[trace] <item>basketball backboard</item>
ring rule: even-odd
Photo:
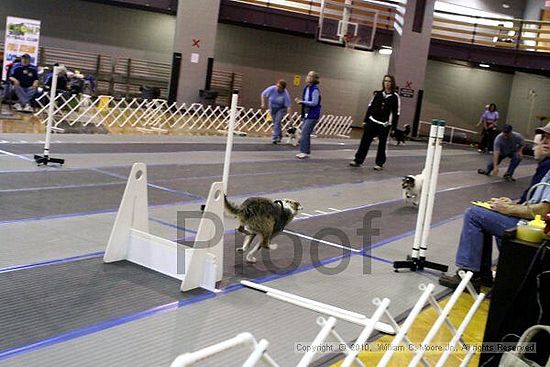
[[[376,8],[378,4],[375,2],[371,2],[363,0],[321,0],[318,37],[318,41],[350,46],[349,40],[353,40],[351,46],[354,48],[366,50],[372,50],[378,20],[379,12]]]

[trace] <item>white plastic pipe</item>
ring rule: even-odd
[[[233,91],[231,105],[229,123],[227,134],[227,139],[225,157],[222,180],[224,189],[224,193],[227,194],[228,186],[228,181],[232,150],[233,140],[233,133],[234,131],[237,112],[238,99],[239,95],[238,95],[237,91]]]
[[[472,346],[471,346],[467,354],[462,362],[459,367],[465,367],[469,366],[469,363],[472,358],[473,357],[475,352],[475,348]]]
[[[49,103],[47,124],[44,151],[44,156],[48,158],[49,154],[51,137],[51,132],[53,124],[54,114],[56,95],[57,84],[59,71],[62,69],[58,66],[54,66],[52,82],[50,94],[50,99]]]
[[[436,367],[443,367],[451,353],[453,348],[454,348],[466,329],[485,297],[486,294],[480,293],[457,330],[455,334],[449,343],[447,348],[437,363]]]
[[[390,344],[390,347],[383,356],[379,362],[377,366],[379,367],[383,367],[387,366],[395,350],[400,344],[408,331],[422,310],[432,292],[435,287],[434,284],[429,284],[425,288],[423,292],[411,311],[402,325],[398,330],[397,334]]]
[[[419,255],[422,259],[425,257],[427,248],[434,205],[440,164],[442,151],[442,145],[445,128],[444,126],[439,126],[437,130],[437,135],[435,143],[435,148],[432,167],[429,182],[429,188],[427,200],[426,209],[424,216],[424,223],[422,231],[422,235],[420,245]]]
[[[266,352],[269,345],[269,341],[263,339],[258,342],[253,352],[249,357],[243,364],[242,367],[255,367],[257,363],[261,360],[266,364],[271,367],[280,367],[275,362]]]
[[[346,315],[354,318],[361,319],[366,319],[365,315],[323,303],[316,301],[290,293],[286,292],[270,287],[260,284],[249,281],[244,280],[240,283],[247,287],[255,289],[263,292],[272,294],[291,299],[293,299],[315,306],[337,313]]]
[[[465,276],[459,284],[441,313],[421,344],[408,366],[411,367],[415,367],[419,362],[422,358],[427,346],[428,346],[447,318],[451,310],[466,287],[467,284],[473,276],[473,272],[467,272]]]
[[[430,180],[433,162],[438,125],[432,124],[430,129],[430,133],[426,158],[424,169],[423,171],[424,177],[423,187],[421,192],[416,225],[415,234],[413,242],[412,258],[418,258],[422,235],[425,222],[425,214],[427,205],[429,180]]]
[[[179,356],[173,361],[170,367],[183,367],[190,366],[202,360],[230,349],[243,344],[247,344],[253,348],[255,348],[257,344],[252,334],[248,333],[241,333],[235,337],[216,344],[191,353],[186,353]]]
[[[249,281],[244,280],[240,283],[250,288],[264,292],[269,297],[317,312],[359,325],[363,326],[367,325],[371,320],[364,315],[360,314],[333,306],[302,297]],[[375,328],[379,331],[389,334],[395,334],[394,328],[390,325],[381,322],[377,322]]]
[[[363,346],[366,342],[370,336],[375,327],[375,325],[382,316],[389,305],[391,301],[387,298],[384,298],[376,310],[373,315],[370,323],[364,328],[359,336],[355,342],[356,346]],[[361,350],[361,347],[354,347],[346,357],[340,367],[350,367],[353,363],[357,356]]]
[[[311,344],[311,348],[309,348],[305,355],[300,360],[296,367],[305,367],[309,366],[313,359],[317,351],[321,345],[327,338],[329,334],[330,334],[336,323],[336,319],[333,317],[329,317],[329,319],[325,322],[323,326]]]

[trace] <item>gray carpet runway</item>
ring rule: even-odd
[[[185,296],[178,292],[179,285],[177,281],[126,262],[103,264],[100,258],[6,273],[0,275],[0,284],[4,297],[0,307],[0,315],[11,315],[0,322],[0,351],[27,344],[67,332],[178,300]],[[295,221],[288,226],[288,230],[358,249],[392,238],[414,229],[416,221],[416,211],[397,202],[372,206],[367,209],[360,209]],[[350,254],[350,250],[345,250],[284,234],[273,239],[280,247],[272,251],[262,250],[258,255],[258,263],[252,264],[244,262],[243,256],[235,251],[236,246],[240,246],[243,238],[238,234],[230,233],[225,235],[224,279],[219,286],[226,287],[243,279],[250,279],[287,273],[320,261]],[[525,182],[517,182],[511,185],[505,183],[484,185],[449,191],[438,194],[433,223],[454,217],[464,211],[470,201],[483,197],[510,194],[519,194]],[[358,236],[358,230],[362,228],[363,218],[370,213],[376,213],[372,226],[378,233]],[[360,256],[362,263],[362,275],[372,274],[372,259]],[[337,271],[336,265],[318,266],[319,271]],[[345,257],[336,264],[340,267],[348,267],[350,259]],[[193,294],[203,294],[198,291]]]
[[[56,215],[113,211],[118,208],[129,172],[129,167],[115,167],[96,170],[53,171],[8,173],[0,173],[0,222]],[[305,189],[342,183],[383,180],[421,172],[423,161],[417,157],[400,157],[389,162],[387,170],[375,173],[370,167],[350,168],[345,161],[332,159],[300,161],[294,160],[258,163],[236,163],[231,166],[230,196],[248,196],[260,193]],[[211,183],[221,179],[222,166],[218,164],[209,165],[168,165],[152,166],[148,168],[148,182],[154,186],[149,189],[149,202],[150,206],[186,202],[206,197]],[[479,166],[481,157],[474,156],[443,157],[441,167],[442,173],[462,170]]]
[[[80,154],[103,153],[151,153],[180,152],[205,151],[225,151],[225,144],[189,143],[168,143],[164,144],[146,143],[114,144],[84,144],[65,143],[52,145],[52,152],[59,154],[69,154],[76,153]],[[233,151],[294,151],[298,149],[291,145],[277,145],[269,143],[259,144],[239,144],[237,143],[233,145]],[[43,153],[43,144],[9,144],[5,143],[0,145],[0,149],[17,154],[39,154]],[[343,145],[335,144],[317,144],[314,149],[321,150],[338,150],[343,148]]]
[[[2,293],[0,324],[0,366],[74,365],[73,355],[82,365],[137,366],[167,365],[176,354],[210,344],[243,331],[250,331],[269,340],[284,340],[292,324],[293,341],[311,341],[314,335],[312,313],[254,295],[245,290],[233,292],[170,312],[86,335],[82,330],[104,330],[102,325],[185,299],[207,294],[201,290],[181,295],[177,281],[126,262],[104,264],[96,258],[0,273],[0,289]],[[389,262],[409,252],[409,242],[394,242],[372,250],[375,260],[356,253],[325,268],[344,263],[346,270],[330,277],[319,270],[302,271],[318,261],[341,257],[347,251],[287,234],[279,235],[274,241],[280,246],[277,250],[261,252],[258,264],[247,264],[234,248],[243,242],[240,234],[226,233],[225,238],[224,279],[220,286],[228,287],[242,279],[275,278],[272,285],[292,292],[369,314],[374,308],[369,302],[373,295],[391,297],[394,315],[410,308],[416,296],[416,287],[420,281],[436,281],[431,273],[408,273],[395,276]],[[80,215],[97,211],[115,211],[121,199],[129,169],[125,166],[94,169],[50,170],[38,172],[0,173],[0,222],[58,215]],[[417,155],[389,157],[386,171],[372,172],[372,156],[364,167],[355,169],[347,166],[347,160],[338,159],[282,160],[274,162],[236,163],[231,166],[230,194],[237,201],[251,194],[298,190],[311,191],[316,187],[368,181],[381,182],[375,189],[384,190],[387,180],[421,172],[425,157]],[[287,227],[288,231],[304,234],[347,246],[354,250],[396,240],[415,228],[416,211],[397,200],[342,212],[296,220]],[[202,201],[211,183],[221,177],[222,164],[197,165],[181,163],[148,166],[149,206]],[[470,201],[495,196],[517,197],[527,185],[528,178],[512,183],[485,179],[474,186],[469,186],[459,179],[456,187],[438,193],[432,223],[446,221],[463,213]],[[441,172],[459,176],[459,171],[472,171],[484,164],[487,157],[457,149],[442,157]],[[221,150],[222,144],[186,144],[158,148],[165,144],[136,144],[134,152],[195,150],[200,149]],[[51,341],[68,334],[83,335],[35,352],[29,350],[20,356],[3,360],[6,351],[45,340]],[[288,343],[278,343],[272,349],[283,365],[291,365],[299,357]],[[69,149],[85,148],[87,152],[108,152],[126,148],[113,144],[58,144]],[[377,231],[367,240],[358,234],[366,214],[376,214],[372,228]],[[445,251],[440,253],[441,261],[452,261],[456,238],[445,242]],[[281,148],[267,144],[242,144],[241,149],[268,150]],[[351,338],[357,334],[353,327],[342,325],[344,337]],[[26,155],[34,145],[11,144]],[[302,272],[289,277],[278,277],[298,268]],[[334,198],[319,197],[318,202],[322,206],[326,199],[334,203]],[[364,196],[377,198],[377,192],[366,192]],[[343,147],[327,145],[326,149],[337,150]]]

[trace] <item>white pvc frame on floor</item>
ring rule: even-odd
[[[462,343],[464,349],[468,350],[460,367],[467,367],[475,351],[475,347],[468,347],[462,339],[464,332],[485,298],[485,294],[477,292],[470,281],[474,273],[460,271],[459,275],[462,279],[459,284],[450,297],[445,307],[441,309],[433,293],[435,287],[432,283],[427,285],[422,284],[418,287],[422,292],[420,297],[401,326],[399,326],[389,311],[386,311],[386,317],[397,332],[389,347],[376,367],[387,367],[397,347],[404,341],[409,350],[415,350],[413,358],[407,366],[412,367],[419,366],[419,363],[426,367],[431,365],[425,360],[424,355],[434,337],[445,323],[453,336],[445,348],[445,350],[438,361],[436,367],[443,367],[458,342]],[[438,317],[419,346],[420,348],[416,347],[407,336],[408,331],[424,307],[428,301],[438,314]],[[451,311],[465,289],[467,289],[474,301],[457,330],[448,318]]]
[[[396,333],[390,345],[377,365],[379,367],[386,367],[390,362],[395,351],[403,343],[407,346],[407,350],[414,351],[414,355],[408,366],[414,367],[420,364],[426,367],[430,366],[424,355],[434,337],[445,323],[453,335],[438,361],[435,367],[443,367],[459,341],[468,352],[459,367],[467,367],[475,351],[475,347],[468,347],[462,340],[462,336],[485,297],[484,293],[477,293],[470,281],[474,273],[459,271],[461,281],[450,297],[445,307],[441,309],[433,293],[435,288],[434,284],[420,284],[419,288],[422,292],[419,298],[400,327],[389,311],[390,300],[386,298],[382,300],[376,298],[372,301],[377,307],[370,320],[363,315],[340,308],[318,302],[259,284],[248,281],[240,281],[247,287],[262,292],[273,298],[324,314],[329,317],[318,316],[316,322],[321,328],[308,349],[296,365],[298,367],[307,367],[313,362],[315,356],[331,335],[340,345],[346,347],[341,351],[345,356],[341,364],[342,367],[350,367],[355,364],[364,367],[358,356],[367,344],[369,338],[374,330],[385,324],[381,322],[383,317],[390,321],[390,326]],[[271,366],[277,366],[273,360],[266,354],[267,340],[256,343],[251,334],[245,333],[234,338],[200,350],[193,353],[187,353],[176,358],[170,367],[178,367],[189,366],[194,363],[242,344],[248,343],[255,351],[242,366],[254,366],[260,359],[252,359],[253,355],[262,354],[270,359],[266,363]],[[421,343],[418,348],[406,335],[428,301],[438,313],[438,317]],[[458,328],[454,328],[448,317],[464,290],[468,290],[474,301]],[[338,319],[364,326],[360,334],[353,343],[347,343],[335,329]]]

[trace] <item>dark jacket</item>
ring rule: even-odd
[[[386,123],[390,122],[392,130],[397,128],[400,110],[400,102],[398,94],[394,92],[388,94],[383,91],[377,91],[369,104],[365,117],[364,122],[372,122],[371,117],[381,123]]]
[[[305,119],[319,119],[321,112],[321,100],[320,89],[314,84],[306,85],[303,91],[302,100],[308,102],[312,102],[313,96],[314,91],[318,91],[319,97],[317,104],[310,106],[306,103],[302,104],[302,111],[301,116]],[[306,92],[309,88],[308,98],[306,101]]]
[[[540,183],[550,168],[550,157],[547,157],[538,163],[535,174],[532,178],[529,188],[524,191],[520,199],[519,203],[523,203],[528,200],[527,199],[527,194],[530,188],[536,184]]]

